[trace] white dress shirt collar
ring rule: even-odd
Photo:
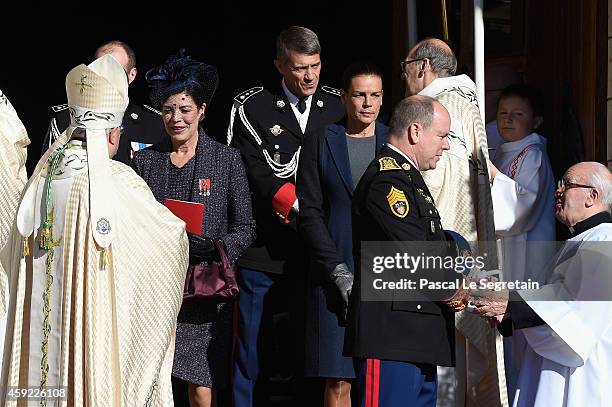
[[[408,160],[411,165],[416,169],[418,170],[418,168],[410,157],[409,157],[399,149],[393,145],[389,143],[387,143],[387,146],[401,155],[407,160]]]

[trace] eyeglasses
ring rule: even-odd
[[[557,189],[562,189],[560,190],[565,191],[574,188],[587,188],[591,189],[595,188],[595,187],[588,185],[581,184],[570,182],[566,182],[566,181],[562,179],[558,181],[557,185]]]
[[[405,60],[400,62],[401,70],[403,72],[405,72],[406,66],[411,63],[421,61],[427,59],[425,58],[419,58],[417,59]]]

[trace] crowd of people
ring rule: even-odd
[[[234,96],[225,144],[201,127],[221,76],[216,67],[193,59],[182,49],[145,74],[151,105],[139,106],[129,100],[128,88],[137,75],[135,52],[120,40],[98,46],[93,63],[77,65],[65,77],[67,104],[55,106],[43,154],[30,177],[24,172],[28,133],[5,95],[0,92],[0,361],[0,405],[34,402],[41,405],[146,406],[246,406],[269,405],[262,395],[262,376],[268,375],[263,351],[274,338],[266,334],[267,320],[280,303],[268,300],[274,291],[282,291],[281,308],[290,314],[283,339],[290,350],[293,385],[305,386],[298,378],[314,378],[322,383],[316,406],[605,406],[612,397],[610,366],[612,359],[612,252],[606,243],[612,239],[612,175],[605,165],[593,162],[576,163],[555,186],[544,137],[537,133],[544,119],[541,96],[530,85],[511,84],[499,95],[495,131],[501,141],[490,158],[486,127],[479,111],[475,83],[466,75],[456,75],[457,60],[449,45],[432,37],[415,44],[400,65],[406,96],[394,107],[387,123],[379,117],[383,100],[383,75],[374,62],[356,61],[346,65],[339,89],[320,85],[322,47],[316,34],[308,28],[293,25],[278,34],[274,64],[281,77],[275,87],[253,87]],[[371,269],[372,243],[379,244],[375,257],[390,249],[411,256],[479,258],[481,263],[462,272],[441,264],[406,274],[397,266],[387,275]],[[190,278],[200,278],[201,284],[235,283],[239,295],[191,298],[185,295]],[[187,220],[168,205],[170,200],[202,211],[199,218]],[[393,284],[406,281],[408,289],[373,293],[374,278]],[[569,229],[571,238],[557,247],[554,217]],[[226,274],[215,277],[196,274],[214,264]],[[521,288],[526,281],[539,283],[536,288]],[[487,283],[509,283],[493,290]]]

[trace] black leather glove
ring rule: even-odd
[[[344,263],[340,263],[342,264],[338,264],[330,274],[330,279],[335,285],[338,289],[342,300],[342,313],[341,317],[345,322],[347,315],[349,299],[354,279],[353,274],[349,271],[348,266]]]
[[[204,262],[219,261],[219,256],[212,240],[210,239],[189,233],[188,232],[189,246],[189,260],[190,264],[198,264]]]

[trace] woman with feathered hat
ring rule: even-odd
[[[201,236],[190,234],[190,265],[209,260],[216,255],[212,240],[221,240],[230,261],[234,263],[254,239],[255,227],[252,215],[250,194],[244,166],[239,152],[208,137],[200,126],[218,83],[217,69],[213,66],[192,59],[181,49],[178,54],[170,56],[164,64],[147,72],[146,76],[153,105],[161,111],[164,126],[168,137],[166,141],[136,154],[132,164],[138,174],[145,179],[158,201],[164,202],[166,198],[205,204]],[[172,376],[188,383],[190,405],[195,406],[211,406],[216,390],[227,386],[229,377],[233,303],[227,302],[210,304],[184,300],[178,319],[176,348]]]

